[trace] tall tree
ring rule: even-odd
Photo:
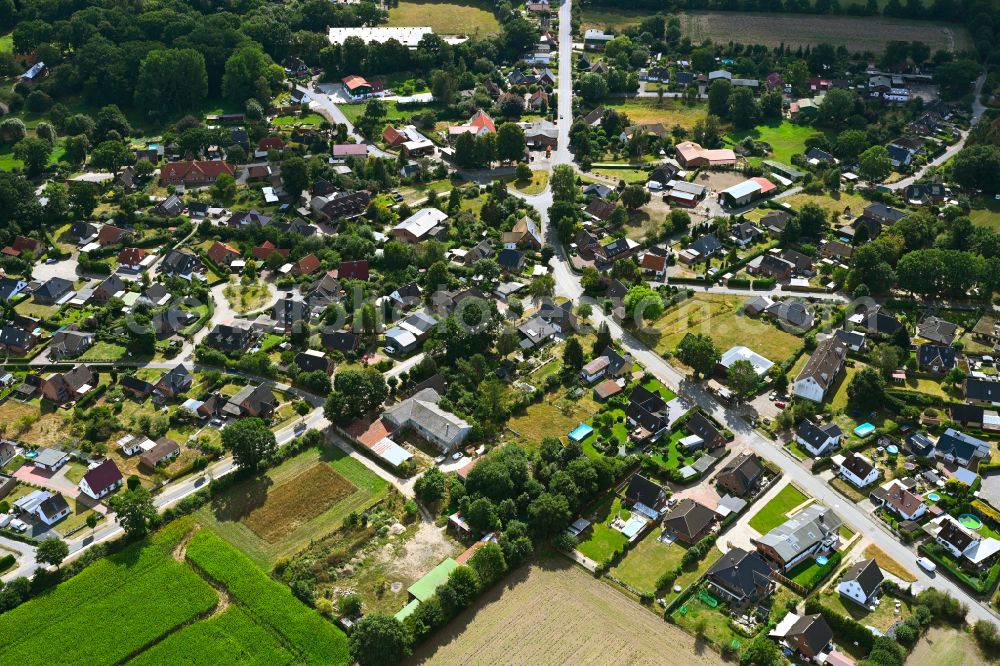
[[[140,65],[135,91],[135,104],[151,115],[159,117],[165,114],[199,110],[208,94],[208,80],[204,56],[194,49],[161,49],[150,51]]]
[[[268,456],[276,450],[277,446],[275,435],[260,418],[241,418],[227,426],[222,432],[222,443],[225,448],[232,452],[235,462],[240,468],[254,470],[258,468]]]
[[[696,374],[706,377],[713,372],[716,364],[721,359],[721,353],[711,338],[704,334],[698,333],[688,333],[682,340],[677,349],[677,357],[680,361],[694,370]]]

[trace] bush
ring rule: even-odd
[[[973,635],[977,643],[986,656],[995,659],[1000,657],[1000,631],[994,623],[988,620],[978,620],[973,627]]]

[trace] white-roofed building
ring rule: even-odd
[[[749,361],[753,367],[758,376],[764,376],[774,364],[769,360],[745,346],[734,346],[722,354],[719,364],[723,369],[728,371],[732,364],[741,360]]]
[[[404,242],[416,243],[435,236],[437,229],[444,230],[442,225],[448,218],[447,214],[435,208],[423,208],[395,226],[390,232],[392,236]]]

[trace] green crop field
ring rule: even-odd
[[[217,594],[195,571],[172,558],[171,553],[192,526],[191,520],[172,524],[151,538],[94,564],[53,590],[0,616],[0,664],[119,663],[176,628],[211,610],[219,600]]]
[[[331,445],[322,450],[314,449],[303,452],[257,478],[245,481],[221,494],[196,513],[198,520],[241,550],[260,567],[268,571],[278,559],[292,555],[314,539],[321,537],[339,527],[348,513],[366,508],[384,496],[388,487],[386,482],[335,446]]]
[[[209,530],[202,530],[193,537],[187,547],[187,558],[195,567],[216,584],[225,588],[254,624],[264,628],[292,653],[297,664],[345,664],[349,662],[346,637],[340,630],[294,598],[288,589],[262,572],[245,556]],[[179,641],[179,647],[186,653],[191,647],[184,641]],[[176,663],[175,659],[167,658],[163,663]]]
[[[164,664],[348,664],[347,643],[344,633],[295,598],[287,588],[267,576],[245,556],[209,530],[201,530],[185,541],[198,527],[191,517],[176,521],[149,538],[97,562],[56,588],[0,616],[0,664],[115,663]]]
[[[191,625],[170,636],[128,663],[136,666],[185,663],[212,664],[237,663],[245,665],[275,666],[296,663],[294,657],[277,639],[264,628],[258,625],[240,608],[231,606],[219,615],[208,620]]]

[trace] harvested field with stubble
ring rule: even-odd
[[[265,503],[252,511],[243,520],[244,524],[265,541],[274,542],[285,536],[302,524],[321,514],[340,500],[355,491],[356,487],[326,464],[318,463],[288,482],[279,485],[269,493]]]
[[[696,645],[693,638],[579,568],[559,559],[550,559],[517,570],[419,648],[407,664],[463,664],[540,666],[562,664],[581,666],[589,664],[656,664],[662,666],[706,666],[720,663],[720,656],[702,645]]]
[[[731,41],[775,47],[783,44],[787,47],[807,46],[825,42],[837,46],[843,45],[851,51],[881,53],[887,41],[893,40],[926,42],[932,50],[961,51],[971,47],[971,41],[966,30],[960,24],[946,24],[881,17],[862,17],[726,12],[682,13],[681,18],[683,34],[697,44],[708,38],[717,43],[725,44]]]

